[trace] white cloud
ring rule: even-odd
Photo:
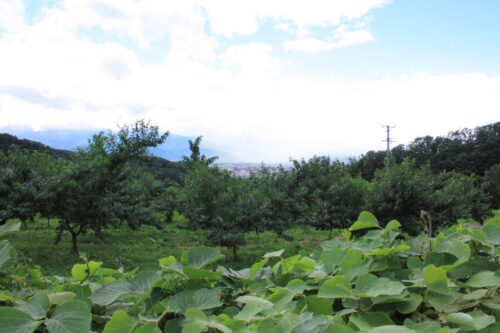
[[[356,31],[337,31],[334,37],[335,41],[325,41],[314,38],[303,38],[292,41],[285,41],[285,50],[298,51],[308,53],[315,53],[327,51],[337,48],[342,48],[374,41],[374,39],[370,32],[366,30],[358,30]]]
[[[290,29],[290,27],[288,23],[278,23],[280,24],[276,24],[275,27],[276,30],[287,31],[291,30]]]
[[[362,0],[358,1],[346,0],[330,1],[332,0],[312,0],[305,2],[301,0],[276,0],[272,1],[258,0],[251,1],[237,0],[208,0],[199,2],[206,10],[210,21],[212,30],[216,33],[231,37],[235,34],[245,35],[255,33],[259,27],[259,20],[272,19],[293,21],[298,27],[317,26],[334,26],[342,22],[342,20],[351,20],[362,17],[374,8],[380,7],[390,2],[387,0]]]
[[[0,2],[0,33],[2,29],[7,32],[11,32],[21,30],[25,23],[24,16],[24,6],[21,0],[5,0]]]
[[[479,74],[431,76],[406,74],[405,78],[349,82],[338,79],[324,80],[286,76],[283,69],[289,61],[276,56],[279,46],[258,42],[243,44],[235,38],[240,34],[254,33],[265,20],[271,20],[272,27],[285,21],[295,33],[309,30],[310,35],[285,43],[286,49],[308,52],[318,52],[373,41],[374,37],[366,27],[354,31],[345,21],[361,18],[372,8],[383,5],[386,1],[286,1],[267,2],[207,1],[143,1],[121,0],[114,2],[87,0],[64,1],[61,6],[45,11],[45,15],[29,27],[24,21],[21,1],[0,1],[0,22],[10,28],[0,37],[0,126],[116,128],[116,123],[126,123],[145,116],[166,130],[185,135],[204,135],[207,142],[226,151],[234,161],[287,161],[289,155],[298,158],[315,154],[349,151],[353,155],[372,149],[383,149],[381,124],[388,123],[398,125],[394,132],[399,143],[406,143],[417,135],[441,135],[455,128],[475,126],[498,120],[500,77]],[[170,48],[164,62],[155,65],[142,63],[136,52],[115,41],[95,43],[80,32],[81,28],[97,27],[103,30],[106,36],[128,36],[145,48],[167,36]],[[322,26],[333,32],[332,38],[323,40],[315,37],[311,26]],[[232,37],[241,44],[221,42],[221,35]],[[230,16],[221,10],[236,7]],[[208,26],[219,35],[210,35]]]
[[[264,43],[250,43],[252,44],[240,45],[231,47],[220,56],[226,65],[236,65],[247,75],[275,74],[278,73],[281,67],[281,61],[271,55],[272,50],[272,46]]]

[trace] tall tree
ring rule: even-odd
[[[137,207],[146,200],[142,195],[146,189],[141,185],[133,171],[137,164],[143,162],[147,157],[148,148],[157,146],[166,140],[168,133],[160,134],[158,127],[141,120],[130,126],[123,126],[116,134],[109,132],[100,132],[92,138],[87,146],[79,148],[67,172],[62,174],[60,184],[58,196],[61,200],[57,214],[60,221],[56,243],[60,241],[63,232],[68,231],[72,237],[73,251],[77,252],[77,238],[88,229],[92,229],[98,237],[103,238],[102,230],[108,226],[115,224],[118,220],[125,219],[132,228],[142,224],[155,222],[146,215],[142,214],[144,210],[128,209],[123,208]]]

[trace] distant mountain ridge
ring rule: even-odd
[[[95,129],[83,129],[79,130],[65,129],[50,129],[37,131],[29,129],[8,127],[0,127],[0,133],[8,133],[16,136],[20,139],[25,139],[38,142],[55,149],[64,150],[75,150],[77,147],[86,145],[93,135],[102,130]],[[193,137],[188,137],[175,134],[170,134],[165,143],[150,150],[151,154],[170,161],[181,161],[183,156],[190,156],[189,144],[188,141],[196,139]],[[208,148],[202,148],[202,153],[208,156],[219,156],[215,150]]]

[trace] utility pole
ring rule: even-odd
[[[395,139],[391,139],[390,136],[390,130],[391,128],[395,128],[395,126],[383,125],[381,126],[384,128],[386,128],[386,133],[387,135],[385,140],[381,140],[384,141],[387,143],[387,158],[386,156],[387,162],[391,156],[390,143],[395,141],[393,140]]]

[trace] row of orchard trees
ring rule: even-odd
[[[196,149],[191,157],[183,188],[179,190],[178,207],[189,220],[191,228],[201,228],[209,231],[208,238],[209,244],[232,247],[236,256],[236,248],[244,243],[244,232],[272,230],[285,237],[284,231],[292,226],[307,225],[332,232],[336,228],[345,228],[355,221],[360,211],[365,210],[372,211],[384,221],[394,218],[401,222],[404,231],[414,235],[423,229],[423,224],[420,220],[422,211],[433,221],[435,227],[449,225],[461,218],[479,219],[489,214],[491,197],[485,190],[488,184],[480,181],[475,175],[466,176],[455,172],[434,174],[428,164],[418,166],[414,160],[406,159],[398,164],[391,160],[385,168],[376,171],[372,180],[368,181],[357,175],[352,175],[352,166],[324,157],[314,157],[308,160],[294,161],[291,171],[281,168],[274,170],[263,168],[248,179],[234,177],[227,171],[220,172]]]
[[[36,215],[47,218],[57,218],[59,222],[56,239],[57,244],[66,230],[72,237],[73,250],[77,252],[77,237],[91,228],[98,237],[103,237],[103,228],[126,222],[133,230],[144,224],[158,224],[159,220],[150,212],[155,202],[154,198],[159,198],[165,189],[151,174],[142,172],[141,164],[147,156],[147,149],[163,143],[169,134],[160,134],[157,127],[143,121],[139,121],[131,126],[124,126],[116,133],[101,132],[93,136],[87,145],[78,149],[69,161],[52,157],[49,153],[24,151],[14,146],[5,154],[0,156],[0,224],[11,218],[19,218],[25,224],[34,219]]]
[[[70,161],[56,159],[45,153],[20,151],[14,147],[5,155],[0,155],[0,224],[10,218],[19,218],[26,223],[37,216],[59,219],[56,242],[67,232],[71,234],[74,252],[77,252],[77,237],[90,229],[102,239],[104,229],[125,223],[134,230],[145,224],[151,224],[161,228],[162,219],[170,220],[175,209],[188,218],[188,228],[207,230],[207,244],[231,247],[235,255],[238,247],[244,243],[244,233],[251,231],[259,232],[270,230],[286,238],[286,230],[293,226],[302,225],[330,231],[349,226],[363,209],[371,211],[383,221],[394,218],[401,222],[405,232],[416,233],[421,230],[420,213],[423,209],[430,214],[435,226],[450,224],[461,218],[479,219],[487,215],[491,207],[491,199],[485,189],[489,185],[473,175],[466,176],[456,172],[434,173],[428,164],[420,164],[405,158],[400,164],[390,160],[386,168],[377,170],[369,181],[363,178],[355,170],[360,164],[346,164],[323,157],[314,157],[308,160],[292,161],[292,169],[263,169],[248,178],[238,178],[225,171],[219,171],[213,164],[216,158],[208,158],[200,153],[201,137],[190,142],[191,155],[182,161],[187,170],[180,185],[169,186],[141,167],[148,157],[147,150],[165,141],[169,133],[161,134],[157,127],[140,120],[135,125],[122,127],[118,133],[99,133],[90,140],[88,145],[77,150]]]

